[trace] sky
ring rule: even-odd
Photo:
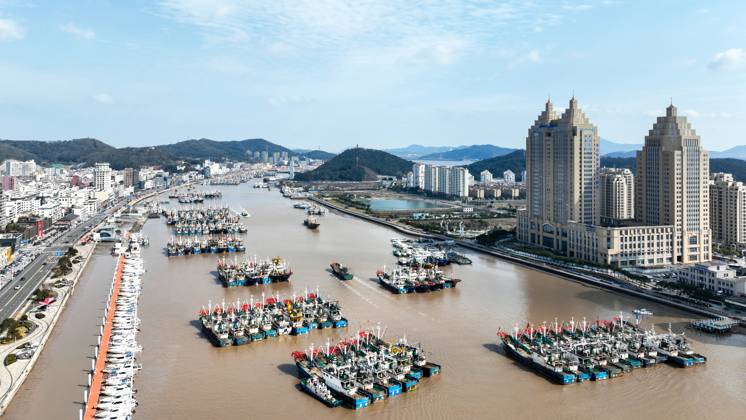
[[[686,1],[605,1],[305,0],[22,1],[0,0],[0,138],[50,140],[93,137],[118,147],[164,144],[192,138],[231,140],[260,137],[291,148],[317,148],[337,152],[352,146],[387,148],[411,144],[440,145],[492,144],[509,147],[524,147],[526,132],[550,96],[556,108],[564,108],[573,93],[603,138],[622,143],[639,143],[672,98],[680,113],[687,115],[708,150],[721,150],[746,143],[741,124],[746,114],[746,2]]]

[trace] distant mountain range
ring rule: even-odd
[[[454,147],[444,146],[426,146],[414,144],[402,148],[386,149],[385,151],[400,157],[411,160],[447,160],[451,161],[464,160],[481,160],[509,154],[517,150],[516,148],[502,147],[488,144],[482,145],[458,146]],[[631,157],[635,156],[635,151],[642,148],[642,144],[630,144],[618,143],[601,138],[600,143],[601,155],[606,155],[614,157]]]
[[[386,152],[405,159],[416,159],[426,155],[450,151],[458,148],[457,147],[447,146],[428,146],[413,144],[405,147],[389,149],[383,149]]]
[[[600,152],[601,156],[616,157],[634,157],[637,150],[641,150],[643,146],[642,144],[634,144],[618,143],[602,138],[600,140]]]
[[[301,181],[372,181],[377,180],[378,175],[384,175],[401,177],[411,170],[412,162],[383,151],[371,149],[357,148],[352,148],[341,153],[314,170],[308,172],[296,173],[295,179]]]
[[[80,139],[57,141],[11,140],[0,140],[0,160],[9,159],[27,160],[33,159],[42,164],[58,163],[91,165],[96,162],[109,162],[114,169],[129,167],[137,168],[151,165],[172,166],[182,161],[194,163],[207,159],[219,161],[227,159],[238,160],[251,160],[254,151],[265,152],[271,155],[276,152],[286,152],[290,155],[324,160],[329,159],[335,155],[323,151],[317,150],[298,153],[282,146],[260,138],[234,141],[219,141],[208,139],[195,139],[182,141],[172,144],[147,147],[138,147],[116,148],[96,139],[86,138]]]
[[[746,160],[746,146],[736,146],[732,148],[722,151],[710,151],[710,158],[728,158]]]
[[[460,147],[456,149],[448,151],[429,154],[419,157],[420,160],[439,160],[450,161],[473,160],[479,160],[488,159],[497,156],[503,156],[515,151],[517,149],[509,148],[505,148],[492,145],[486,144],[484,145],[475,145],[464,147]]]
[[[479,173],[484,170],[489,170],[496,177],[501,177],[503,172],[508,169],[518,175],[525,170],[525,150],[521,149],[509,154],[475,162],[467,166],[471,174],[477,179],[479,179]],[[746,182],[746,160],[735,159],[731,158],[710,158],[710,172],[725,172],[733,174],[734,178],[739,181]],[[616,157],[602,156],[600,162],[601,167],[607,167],[626,168],[636,172],[636,157]]]

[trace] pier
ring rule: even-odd
[[[89,389],[84,391],[84,398],[85,408],[81,416],[83,420],[93,420],[96,413],[96,406],[101,390],[104,378],[104,370],[111,334],[116,305],[118,299],[121,282],[124,263],[124,256],[119,256],[116,269],[104,314],[104,325],[102,326],[96,353],[95,358],[92,362],[94,368],[91,374],[89,374]]]

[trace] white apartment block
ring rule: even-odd
[[[741,182],[735,182],[731,174],[723,173],[714,173],[709,188],[710,210],[710,226],[712,231],[713,241],[727,245],[746,244],[746,186]]]
[[[112,171],[108,163],[96,163],[94,169],[94,186],[97,191],[111,192],[112,188]]]
[[[736,269],[721,263],[710,262],[708,263],[697,263],[678,271],[678,277],[679,281],[686,284],[703,288],[715,293],[719,293],[730,296],[741,296],[746,295],[746,276],[740,275]]]
[[[634,218],[634,177],[632,173],[629,169],[612,168],[602,168],[600,174],[600,190],[599,209],[601,222],[619,220],[628,220]]]
[[[469,187],[469,172],[466,168],[460,167],[450,168],[450,178],[449,182],[450,186],[450,194],[461,198],[468,197]]]
[[[480,180],[482,184],[490,184],[494,182],[493,176],[491,172],[488,170],[483,170],[480,174]]]
[[[516,180],[516,176],[514,172],[509,169],[503,172],[503,182],[506,184],[510,185],[515,184]]]
[[[415,188],[425,189],[425,164],[419,163],[413,163],[412,175],[413,174],[411,186]]]
[[[438,166],[436,170],[437,175],[438,179],[438,187],[436,192],[443,194],[448,195],[452,194],[450,181],[451,179],[451,167],[442,167]]]
[[[37,171],[37,166],[34,160],[25,161],[21,161],[10,159],[6,159],[8,160],[3,161],[3,171],[5,175],[11,176],[28,177],[33,175]]]

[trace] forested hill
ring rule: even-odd
[[[359,148],[353,148],[345,151],[326,162],[318,168],[312,171],[296,174],[295,179],[301,181],[371,181],[376,180],[378,175],[384,175],[401,177],[411,170],[412,162],[379,150]]]

